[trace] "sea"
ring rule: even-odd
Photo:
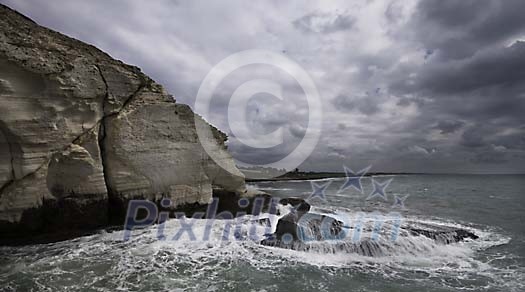
[[[310,181],[272,181],[252,183],[248,187],[267,192],[278,198],[297,197],[305,199],[311,206],[311,211],[344,219],[346,228],[350,230],[347,237],[339,240],[357,242],[365,240],[374,233],[356,233],[357,229],[366,230],[367,226],[378,226],[384,229],[375,234],[379,243],[378,252],[370,256],[352,249],[332,249],[330,240],[322,242],[315,248],[300,250],[260,245],[260,240],[275,230],[277,220],[290,210],[289,206],[279,206],[279,214],[271,215],[246,216],[231,220],[208,220],[172,219],[162,223],[131,231],[127,240],[125,230],[106,231],[61,242],[13,247],[0,247],[0,291],[499,291],[512,292],[525,291],[525,175],[382,175],[362,178],[362,190],[354,187],[342,188],[346,178],[332,178]],[[376,224],[396,217],[399,226],[424,226],[428,228],[454,228],[467,230],[475,234],[480,238],[445,244],[421,235],[397,231],[392,224]],[[372,195],[374,182],[383,184],[385,196]],[[312,197],[312,186],[324,189],[323,196]]]

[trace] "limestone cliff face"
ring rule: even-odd
[[[214,186],[238,193],[245,192],[243,176],[236,168],[224,145],[225,135],[213,128],[213,135],[206,140],[231,167],[228,171],[218,167],[203,149],[195,131],[195,123],[205,123],[200,117],[196,116],[188,106],[179,104],[158,84],[142,73],[139,68],[118,61],[94,47],[45,28],[0,4],[0,231],[3,236],[38,231],[52,231],[65,228],[90,228],[107,224],[113,208],[124,208],[128,199],[139,198],[155,200],[168,196],[178,205],[209,202]]]

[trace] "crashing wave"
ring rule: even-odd
[[[320,253],[354,253],[365,256],[376,257],[399,254],[419,254],[432,249],[439,245],[455,244],[459,242],[479,239],[478,235],[471,231],[462,228],[410,221],[404,222],[401,226],[401,219],[397,217],[383,217],[371,213],[367,221],[362,213],[350,220],[342,220],[336,216],[332,216],[310,212],[310,206],[305,201],[294,199],[285,199],[280,203],[293,205],[290,212],[279,218],[272,234],[267,234],[260,244],[267,246]]]

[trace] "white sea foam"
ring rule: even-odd
[[[380,245],[384,255],[374,257],[330,249],[330,243],[320,243],[317,249],[302,251],[259,245],[258,240],[247,240],[250,229],[262,240],[264,234],[274,232],[279,216],[265,214],[256,217],[247,216],[234,220],[198,220],[193,223],[193,233],[197,240],[191,240],[189,234],[185,233],[177,240],[170,240],[181,230],[180,220],[168,220],[165,224],[164,234],[168,240],[158,240],[158,225],[133,231],[130,241],[123,241],[125,231],[104,232],[64,242],[40,246],[29,246],[19,252],[33,257],[28,265],[19,266],[18,270],[36,270],[35,282],[49,283],[50,279],[56,278],[73,287],[89,287],[103,281],[105,286],[100,291],[131,290],[141,286],[143,282],[157,283],[163,290],[173,290],[178,287],[192,287],[212,290],[223,281],[227,271],[243,267],[271,273],[299,264],[322,270],[327,268],[339,270],[351,269],[365,273],[378,273],[386,279],[414,281],[415,275],[423,274],[418,281],[428,281],[434,278],[457,278],[464,282],[481,276],[487,279],[487,285],[506,287],[508,291],[520,291],[523,287],[523,272],[498,269],[488,261],[482,261],[476,257],[476,251],[508,243],[510,239],[490,229],[482,229],[460,223],[436,219],[406,218],[404,223],[413,226],[435,226],[467,229],[478,235],[479,239],[446,245],[437,243],[432,239],[403,232],[396,241],[380,238]],[[333,213],[325,213],[339,218],[355,218],[356,214],[340,210]],[[271,228],[254,222],[268,217],[271,223]],[[443,286],[455,289],[459,286],[453,282],[444,282]],[[291,206],[279,206],[281,214],[289,212]],[[224,230],[229,224],[231,228],[226,241]],[[82,263],[81,268],[72,268],[76,262]],[[365,218],[373,218],[378,214],[365,214]],[[209,228],[209,241],[203,239]],[[240,226],[241,232],[235,231],[235,226]],[[18,273],[15,266],[10,273]],[[370,224],[363,229],[370,231]],[[89,277],[83,277],[82,273],[88,273]],[[510,282],[509,277],[518,278]],[[88,271],[82,265],[90,267]],[[104,272],[98,272],[99,266]]]

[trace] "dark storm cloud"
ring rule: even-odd
[[[508,149],[521,150],[525,149],[525,130],[523,127],[519,128],[491,123],[480,123],[467,129],[462,133],[461,138],[460,145],[471,148],[476,148],[488,146],[500,147],[504,150]]]
[[[453,133],[460,129],[464,124],[465,123],[461,121],[451,120],[441,120],[443,121],[439,121],[435,128],[440,130],[441,135],[442,134],[446,134]]]
[[[417,40],[423,43],[426,49],[437,50],[441,57],[445,58],[460,59],[471,56],[477,51],[501,41],[505,41],[509,38],[523,33],[523,28],[525,24],[525,19],[522,12],[525,11],[525,2],[520,0],[511,0],[507,1],[491,0],[482,1],[472,0],[457,1],[453,0],[446,0],[442,1],[419,1],[413,23]]]
[[[432,94],[450,94],[461,93],[492,86],[504,86],[511,87],[522,82],[525,77],[525,42],[519,40],[511,46],[490,50],[464,60],[445,62],[438,61],[434,62],[430,62],[420,68],[416,78],[405,80],[399,86],[411,91],[425,91]]]
[[[490,49],[464,60],[442,61],[431,61],[422,66],[414,68],[416,78],[404,81],[402,87],[394,82],[391,86],[393,90],[400,94],[415,94],[428,97],[431,101],[420,106],[422,114],[415,125],[413,131],[421,130],[424,125],[432,121],[427,117],[437,117],[444,115],[444,120],[439,121],[435,127],[442,134],[448,134],[460,131],[467,124],[471,124],[461,134],[458,146],[470,148],[474,156],[471,160],[477,164],[490,163],[504,163],[506,155],[502,152],[486,151],[484,147],[491,145],[505,145],[506,148],[523,149],[524,131],[518,130],[525,122],[525,100],[523,94],[525,90],[525,42],[516,42],[511,46]],[[454,146],[450,146],[452,151],[457,151]],[[489,159],[490,154],[494,154],[494,159]]]
[[[498,138],[494,142],[495,144],[500,145],[508,149],[522,150],[525,149],[525,130],[523,127],[514,132],[496,137]]]
[[[423,102],[417,103],[420,115],[405,129],[415,133],[408,141],[425,139],[418,144],[438,147],[438,151],[448,151],[447,156],[460,158],[469,157],[465,164],[472,163],[479,165],[517,165],[508,159],[510,148],[522,153],[525,149],[524,145],[525,103],[525,42],[519,40],[525,36],[525,21],[517,11],[523,10],[525,2],[509,1],[482,1],[483,5],[478,1],[420,1],[416,8],[414,16],[407,24],[407,29],[411,31],[412,41],[423,45],[422,52],[424,63],[400,65],[391,75],[389,89],[392,93],[402,97],[397,104],[406,106],[418,100]],[[484,170],[496,169],[491,166]],[[439,132],[432,134],[432,129]]]
[[[491,132],[492,131],[485,127],[481,127],[477,126],[479,127],[473,127],[466,130],[462,135],[462,137],[461,144],[467,147],[478,147],[485,146],[487,142],[486,143],[486,138]]]
[[[477,153],[473,159],[472,160],[474,163],[479,164],[502,164],[508,162],[507,153],[495,151],[482,151],[484,152]]]

